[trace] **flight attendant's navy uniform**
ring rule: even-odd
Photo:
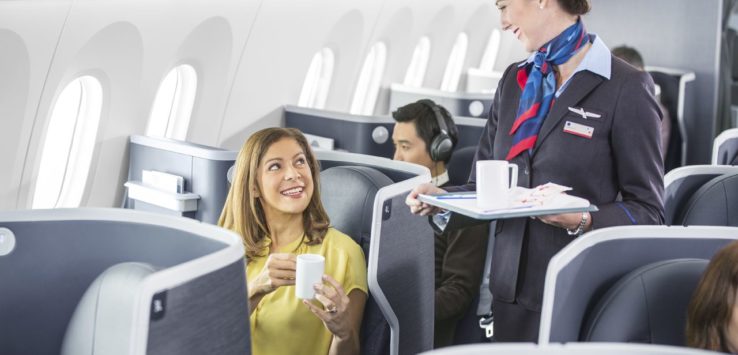
[[[594,35],[590,35],[592,45],[575,72],[557,91],[555,100],[541,127],[534,147],[512,158],[511,162],[518,165],[518,186],[533,187],[550,182],[572,187],[570,194],[587,199],[600,210],[591,214],[593,229],[622,225],[662,224],[664,220],[663,193],[663,164],[660,149],[660,109],[653,95],[654,85],[650,76],[613,57],[603,42]],[[497,221],[490,285],[494,297],[495,337],[498,341],[537,341],[545,274],[550,258],[574,239],[565,230],[528,217]],[[504,160],[508,154],[514,140],[510,132],[516,117],[523,86],[519,73],[528,61],[508,67],[500,81],[476,155],[475,160]],[[450,191],[474,190],[475,171],[471,172],[469,185],[446,189]]]

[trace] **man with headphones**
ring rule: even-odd
[[[477,298],[486,256],[487,232],[487,225],[479,225],[474,227],[449,233],[435,233],[435,266],[436,280],[435,303],[435,348],[447,346],[453,343],[457,323],[471,308],[477,306],[471,302]],[[447,166],[458,138],[458,130],[450,114],[446,109],[430,100],[424,99],[398,108],[392,115],[396,122],[393,130],[392,137],[395,148],[394,159],[422,165],[429,169],[433,178],[432,183],[441,188],[449,182]]]

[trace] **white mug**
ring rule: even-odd
[[[296,269],[295,292],[297,299],[314,299],[315,297],[314,285],[318,283],[322,283],[322,276],[324,273],[324,267],[325,259],[323,256],[316,254],[302,254],[297,256],[296,261]]]
[[[510,203],[510,198],[512,189],[517,186],[518,168],[516,164],[511,164],[507,161],[503,160],[485,160],[476,162],[476,177],[477,203],[478,207],[485,210],[502,209],[508,207]]]

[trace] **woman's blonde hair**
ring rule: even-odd
[[[305,137],[299,130],[291,128],[266,128],[251,135],[241,148],[236,161],[234,174],[231,185],[218,225],[238,233],[242,238],[246,253],[247,261],[258,256],[266,256],[261,254],[265,246],[264,241],[270,235],[261,199],[257,199],[252,190],[258,187],[258,169],[265,154],[271,145],[278,141],[286,138],[295,140],[303,150],[310,169],[314,187],[312,196],[307,207],[303,213],[303,224],[308,246],[321,243],[329,228],[329,218],[321,203],[319,185],[319,165]]]
[[[733,311],[736,301],[736,293],[738,289],[738,241],[734,241],[723,248],[714,256],[708,265],[693,295],[688,307],[686,333],[687,346],[697,348],[723,352],[729,352],[726,331],[733,315]]]

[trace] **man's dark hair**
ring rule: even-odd
[[[430,148],[434,137],[440,133],[440,128],[435,114],[431,106],[437,106],[447,128],[447,134],[451,139],[455,148],[458,141],[458,129],[454,122],[450,113],[442,106],[436,104],[432,100],[424,99],[398,108],[392,115],[396,122],[414,122],[417,135],[426,143],[426,150],[430,155]],[[444,163],[448,163],[447,159]]]
[[[612,49],[612,55],[621,59],[629,64],[634,67],[640,70],[644,70],[644,62],[642,57],[638,51],[634,48],[623,45]]]

